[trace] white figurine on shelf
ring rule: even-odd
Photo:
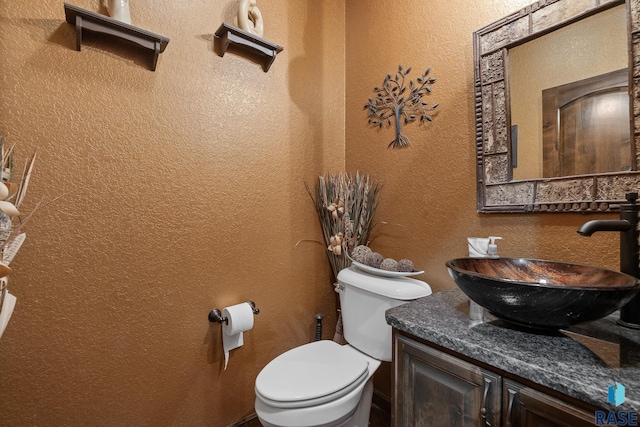
[[[262,38],[264,31],[264,27],[261,13],[256,4],[256,0],[241,0],[239,5],[238,14],[238,24],[239,28],[247,32],[255,35]]]
[[[127,24],[131,24],[131,21],[129,5],[129,0],[108,0],[108,12],[110,17],[117,20]]]

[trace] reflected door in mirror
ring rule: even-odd
[[[631,165],[632,151],[630,142],[628,82],[628,73],[626,69],[617,71],[544,90],[542,94],[543,102],[543,174],[545,178],[600,173],[628,171],[632,169]]]
[[[543,116],[543,92],[551,88],[562,87],[628,67],[628,53],[624,6],[619,6],[576,22],[535,39],[508,49],[509,108],[511,125],[518,125],[518,156],[517,167],[513,168],[513,179],[517,180],[576,175],[572,173],[561,174],[557,172],[553,174],[546,174],[544,170],[543,127],[546,120]],[[630,127],[626,131],[631,134]],[[566,105],[567,101],[560,105]]]

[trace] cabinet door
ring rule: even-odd
[[[497,375],[396,333],[395,344],[395,373],[394,425],[398,427],[403,426],[454,427],[498,427],[500,419],[501,378]]]
[[[595,423],[595,413],[590,413],[510,380],[504,378],[503,397],[505,418],[504,427],[580,427],[584,426],[593,427]]]

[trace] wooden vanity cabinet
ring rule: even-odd
[[[508,379],[503,379],[503,398],[504,412],[503,426],[508,427],[584,427],[593,427],[595,423],[594,413],[589,413],[538,391]]]
[[[500,422],[501,380],[500,376],[403,336],[396,333],[394,350],[395,396],[393,403],[394,426],[460,427],[483,426],[498,426]]]
[[[394,374],[393,425],[397,427],[477,427],[552,427],[559,426],[568,427],[595,426],[594,414],[581,409],[493,372],[462,360],[400,334],[396,333],[394,337]]]

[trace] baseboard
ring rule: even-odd
[[[243,427],[251,425],[252,426],[258,426],[260,425],[257,419],[257,413],[253,413],[236,422],[226,427]]]

